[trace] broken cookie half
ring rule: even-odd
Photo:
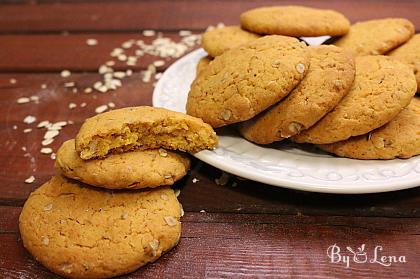
[[[145,106],[131,107],[111,111],[100,114],[85,120],[75,140],[76,150],[81,158],[85,160],[96,158],[102,158],[109,154],[121,153],[132,150],[140,150],[164,148],[171,150],[179,150],[194,153],[206,149],[212,149],[216,147],[218,143],[218,139],[216,134],[211,126],[205,123],[200,119],[195,117],[161,108],[157,108]]]

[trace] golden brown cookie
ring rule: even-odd
[[[246,139],[259,144],[266,144],[281,140],[296,135],[301,131],[307,129],[313,125],[336,106],[340,101],[349,91],[352,85],[355,73],[354,60],[352,55],[337,46],[326,46],[310,47],[311,58],[308,72],[304,79],[284,100],[253,118],[245,122],[239,123],[239,129],[241,133]]]
[[[237,26],[226,26],[228,27],[216,28],[205,32],[202,37],[202,45],[204,49],[211,57],[215,57],[222,54],[225,51],[229,49],[234,48],[254,40],[261,36],[244,30]]]
[[[299,142],[305,142],[319,144],[326,144],[345,140],[353,136],[365,134],[385,124],[390,121],[404,108],[409,104],[416,91],[416,83],[414,75],[412,71],[407,65],[386,56],[360,56],[355,59],[356,70],[356,74],[354,82],[350,91],[335,108],[312,127],[293,137],[294,141]]]
[[[279,101],[284,97],[303,79],[309,66],[309,52],[306,45],[294,38],[274,35],[275,36],[266,36],[234,49],[229,50],[214,59],[205,70],[201,72],[192,83],[188,98],[186,109],[188,114],[202,119],[214,127],[218,127],[247,120]]]
[[[341,47],[353,52],[356,55],[373,55],[384,54],[409,40],[414,33],[414,27],[412,23],[406,19],[400,18],[388,18],[384,19],[374,20],[359,22],[351,26],[349,33],[335,42],[334,45]]]
[[[196,67],[196,73],[197,75],[201,73],[210,63],[213,59],[213,58],[209,56],[204,56],[206,57],[201,58],[198,63]]]
[[[417,84],[417,89],[420,93],[420,34],[416,34],[407,42],[401,46],[389,53],[388,55],[399,60],[400,61],[410,65],[413,69],[416,76]]]
[[[339,156],[357,159],[383,159],[408,158],[420,154],[420,99],[414,97],[409,106],[408,106],[390,122],[366,135],[357,136],[344,141],[326,145],[320,145],[321,149],[335,154]]]
[[[75,140],[76,150],[82,159],[102,158],[111,153],[122,153],[127,151],[153,149],[163,148],[173,150],[180,150],[190,152],[196,152],[206,149],[211,149],[217,146],[218,139],[214,130],[200,119],[181,113],[161,108],[157,108],[145,106],[139,107],[130,107],[111,111],[100,114],[85,120]]]
[[[147,150],[141,151],[132,151],[120,154],[112,154],[103,159],[99,159],[85,160],[81,159],[75,149],[75,144],[74,140],[68,140],[62,144],[57,153],[55,167],[65,176],[77,180],[90,185],[111,189],[121,189],[128,188],[132,189],[147,188],[152,188],[164,185],[171,185],[186,175],[190,165],[190,161],[188,155],[160,149]]]
[[[24,246],[36,259],[53,272],[68,278],[107,278],[124,274],[131,272],[148,263],[156,260],[164,253],[176,245],[180,237],[181,229],[180,219],[181,209],[173,190],[167,187],[161,187],[148,191],[129,191],[112,192],[89,187],[77,182],[62,177],[56,176],[32,193],[25,204],[19,219],[19,227]]]
[[[241,14],[240,18],[241,26],[245,29],[255,33],[264,34],[274,34],[298,37],[305,36],[321,36],[325,35],[336,36],[340,36],[346,34],[350,27],[349,21],[342,14],[332,10],[318,9],[300,6],[274,6],[272,7],[263,7],[250,10]]]

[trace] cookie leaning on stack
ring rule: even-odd
[[[266,144],[291,137],[292,141],[321,144],[325,150],[327,145],[348,146],[345,142],[379,128],[390,126],[394,118],[400,116],[412,99],[416,91],[415,73],[418,82],[419,66],[418,35],[412,37],[415,29],[410,20],[399,18],[389,18],[359,22],[351,26],[348,20],[339,12],[295,6],[276,6],[259,8],[244,12],[240,18],[242,31],[236,27],[244,37],[251,35],[243,30],[263,36],[252,41],[226,45],[229,40],[236,41],[234,32],[228,27],[204,33],[204,37],[211,38],[202,47],[210,53],[216,49],[220,50],[214,59],[202,58],[197,67],[197,75],[191,87],[187,103],[187,113],[201,118],[215,128],[234,124],[247,140],[260,144]],[[292,84],[287,63],[300,55],[288,55],[286,45],[296,50],[291,37],[283,35],[298,37],[305,36],[341,36],[333,41],[335,45],[305,48],[310,57],[303,75]],[[341,151],[342,156],[355,157],[365,153],[375,154],[367,150],[367,145],[355,144],[359,148],[351,154]],[[413,144],[409,152],[393,153],[387,157],[404,157],[413,156],[420,152]],[[282,49],[277,46],[276,38],[282,38],[284,43]],[[371,158],[386,159],[379,152]],[[354,63],[351,55],[358,56]],[[274,65],[282,65],[273,71]],[[398,140],[406,145],[409,141]],[[391,58],[377,54],[388,54]],[[270,89],[279,95],[271,94]],[[330,147],[333,152],[339,149]]]
[[[355,73],[354,58],[345,51],[335,46],[320,46],[318,47],[310,47],[311,58],[310,67],[307,74],[301,83],[282,101],[258,115],[250,120],[239,123],[239,129],[242,135],[247,139],[253,142],[261,144],[267,144],[275,141],[279,141],[297,134],[301,131],[307,129],[320,120],[323,116],[336,107],[341,100],[348,92],[353,82]]]
[[[159,258],[162,254],[175,246],[180,238],[182,209],[173,190],[164,185],[171,185],[185,175],[190,165],[188,156],[176,150],[195,152],[203,149],[217,147],[217,137],[212,128],[198,119],[184,114],[163,109],[147,107],[133,107],[106,112],[86,120],[75,139],[63,143],[57,154],[56,167],[62,175],[56,176],[33,192],[25,204],[20,217],[19,225],[24,245],[34,257],[55,273],[71,278],[105,278],[125,274]],[[106,189],[127,189],[110,192]],[[146,187],[155,189],[135,190]]]
[[[214,127],[219,127],[242,121],[248,120],[283,98],[303,79],[309,66],[309,52],[306,45],[294,38],[274,35],[275,36],[266,36],[252,41],[239,47],[225,51],[222,55],[217,56],[197,77],[191,86],[187,101],[186,110],[188,114],[202,119]]]

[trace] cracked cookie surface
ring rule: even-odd
[[[342,14],[332,10],[318,9],[300,6],[274,6],[272,7],[263,7],[250,10],[241,14],[240,19],[241,25],[244,29],[261,34],[274,34],[298,37],[305,36],[321,36],[325,35],[336,36],[345,35],[348,31],[351,23]]]
[[[308,72],[303,80],[284,100],[253,118],[245,122],[239,123],[239,129],[241,133],[246,139],[259,144],[266,144],[281,140],[296,135],[301,131],[309,128],[335,107],[348,92],[353,82],[355,73],[354,60],[352,56],[344,50],[334,46],[326,46],[310,47],[311,58]]]
[[[109,154],[121,153],[133,150],[140,150],[164,148],[171,150],[178,150],[190,152],[196,152],[206,149],[211,149],[217,146],[218,140],[216,134],[210,125],[204,123],[201,119],[178,112],[172,111],[163,108],[159,108],[144,106],[139,107],[129,107],[115,110],[103,113],[90,118],[86,119],[76,137],[75,142],[76,150],[82,159],[103,158]]]
[[[294,38],[274,35],[275,36],[266,36],[234,49],[229,50],[214,59],[196,78],[192,84],[188,97],[186,108],[188,114],[201,118],[214,127],[218,127],[247,120],[284,98],[304,77],[309,66],[309,52],[306,45]]]
[[[19,220],[19,226],[23,244],[36,259],[52,271],[62,276],[72,278],[107,278],[124,274],[131,272],[148,263],[156,260],[164,253],[176,245],[179,239],[181,231],[180,216],[180,205],[176,198],[173,190],[168,187],[161,187],[148,191],[128,191],[113,192],[92,188],[60,176],[56,176],[32,193],[23,207]]]
[[[420,98],[414,98],[408,106],[390,122],[366,135],[362,135],[357,137],[353,137],[347,140],[327,145],[320,145],[319,147],[324,150],[335,154],[339,156],[357,159],[383,159],[408,158],[420,154]]]
[[[238,26],[226,26],[228,27],[216,28],[205,32],[202,36],[202,45],[204,49],[211,57],[215,57],[222,54],[224,52],[229,49],[234,48],[254,40],[260,37],[260,35],[252,33],[242,29]]]
[[[120,154],[112,154],[103,159],[84,160],[80,158],[75,149],[75,144],[74,140],[68,140],[62,144],[57,153],[55,167],[65,176],[77,180],[90,185],[111,189],[123,189],[128,188],[132,189],[147,188],[152,188],[164,185],[171,185],[186,175],[190,165],[190,161],[187,154],[183,154],[162,149],[147,150],[141,151],[131,151]]]
[[[345,140],[353,136],[365,134],[389,122],[403,109],[409,104],[416,91],[416,82],[414,74],[410,67],[387,56],[360,56],[355,58],[356,73],[354,82],[349,92],[334,109],[313,126],[292,138],[297,142],[305,142],[319,144],[326,144]]]
[[[417,83],[417,92],[420,93],[420,34],[415,34],[410,40],[401,46],[387,54],[391,57],[396,58],[396,59],[409,65],[412,67],[416,77]]]
[[[414,33],[414,25],[406,19],[400,18],[388,18],[384,19],[374,20],[359,22],[351,26],[349,33],[334,42],[334,45],[344,48],[352,52],[356,55],[373,55],[384,54],[409,40]]]

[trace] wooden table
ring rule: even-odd
[[[293,1],[218,1],[214,0],[182,1],[65,1],[8,1],[0,5],[0,121],[2,150],[0,154],[0,278],[52,278],[56,277],[33,259],[22,246],[18,229],[18,218],[23,204],[30,193],[54,175],[53,160],[39,152],[45,130],[34,128],[40,120],[56,121],[71,120],[75,123],[64,128],[51,146],[55,151],[64,140],[74,137],[84,118],[95,114],[96,106],[112,102],[118,107],[138,105],[151,105],[152,83],[141,82],[139,71],[157,58],[149,56],[144,57],[133,68],[135,73],[124,81],[123,87],[110,93],[74,93],[63,85],[67,80],[75,81],[80,89],[92,84],[98,78],[97,69],[100,64],[108,60],[110,51],[128,39],[146,39],[140,31],[146,29],[160,30],[164,36],[179,40],[178,31],[185,29],[199,33],[212,23],[238,24],[238,15],[248,8]],[[182,239],[177,247],[157,261],[128,276],[134,278],[265,277],[352,278],[415,278],[420,276],[420,188],[388,193],[350,196],[310,193],[278,188],[232,177],[226,185],[217,185],[214,180],[222,175],[220,171],[194,159],[192,169],[188,176],[174,186],[181,190],[180,200],[186,212],[183,218]],[[296,2],[317,7],[332,8],[342,12],[353,22],[365,19],[398,16],[408,18],[420,29],[420,1],[405,0],[391,1],[368,0],[364,1],[303,1]],[[335,244],[340,247],[343,255],[351,255],[345,248],[349,245],[354,251],[364,243],[369,258],[373,257],[374,247],[380,244],[383,248],[381,255],[405,256],[406,263],[394,263],[388,267],[375,263],[355,263],[352,258],[348,269],[344,263],[332,263],[327,254],[327,248]],[[17,104],[18,97],[39,96],[39,103]],[[29,125],[22,122],[27,115],[36,116],[37,122]],[[65,68],[73,73],[70,79],[64,79],[59,74]],[[95,38],[100,43],[94,47],[86,45],[87,38]],[[31,185],[23,181],[33,174],[36,179]],[[164,70],[174,60],[169,60],[160,70]],[[72,102],[78,106],[73,110],[67,106]],[[24,133],[26,128],[32,128],[32,132]],[[84,101],[88,105],[83,108],[79,107]],[[200,180],[193,184],[193,178]],[[116,68],[124,68],[121,63]]]

